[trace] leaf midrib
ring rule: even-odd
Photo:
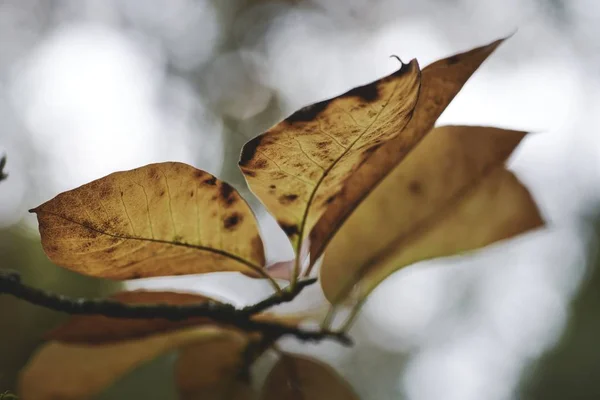
[[[60,214],[54,212],[42,210],[33,210],[37,214],[44,213],[55,216],[71,223],[81,226],[86,229],[111,237],[120,239],[131,240],[135,240],[166,244],[196,249],[201,251],[205,251],[220,255],[229,258],[246,266],[254,270],[262,276],[266,276],[266,273],[262,267],[234,254],[227,251],[205,246],[181,242],[172,242],[167,240],[139,237],[108,233],[90,225],[86,225]]]
[[[398,87],[398,81],[396,81],[394,88],[385,103],[374,118],[373,120],[347,148],[345,148],[341,155],[336,158],[331,165],[324,170],[324,172],[317,182],[312,191],[307,202],[307,206],[305,210],[301,221],[298,244],[296,248],[297,257],[294,269],[294,276],[298,274],[299,270],[299,253],[301,250],[303,243],[305,230],[309,212],[316,194],[321,184],[330,172],[339,162],[344,156],[354,149],[354,145],[369,131],[387,107],[392,98],[395,94]]]

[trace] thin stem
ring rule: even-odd
[[[252,319],[253,313],[238,309],[231,305],[212,301],[190,305],[171,305],[167,304],[143,305],[130,305],[112,300],[74,299],[65,296],[49,293],[23,284],[18,273],[10,272],[0,273],[0,294],[8,294],[27,302],[60,312],[64,312],[73,315],[101,315],[112,318],[142,319],[159,318],[175,321],[179,321],[195,317],[207,317],[212,319],[216,322],[225,323],[246,331],[257,331],[267,335],[278,337],[290,334],[300,340],[311,341],[318,341],[328,338],[337,340],[346,345],[351,344],[351,340],[342,332],[332,332],[328,330],[313,331],[305,330],[296,327],[269,321],[260,321]],[[254,313],[267,306],[262,301],[262,306],[250,309]],[[276,304],[273,299],[268,304]]]
[[[361,309],[364,302],[362,301],[355,305],[347,319],[344,323],[340,329],[341,332],[347,333],[356,319]]]
[[[248,315],[253,315],[266,310],[274,306],[294,300],[301,291],[306,287],[316,282],[318,278],[313,278],[299,281],[293,290],[290,286],[284,290],[278,292],[254,305],[248,306],[240,310]]]

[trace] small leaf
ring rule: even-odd
[[[208,342],[191,345],[181,349],[175,368],[175,377],[181,400],[238,400],[255,399],[256,397],[249,383],[243,382],[238,376],[243,366],[243,360],[242,356],[248,344],[247,337],[240,335],[236,336],[230,335]]]
[[[301,109],[263,134],[253,139],[244,146],[241,157],[240,166],[251,189],[274,216],[291,241],[296,251],[300,250],[302,240],[312,228],[329,205],[341,191],[346,181],[357,168],[369,158],[375,149],[398,135],[410,119],[417,100],[420,72],[415,60],[390,75],[365,86],[358,87],[340,96]]]
[[[536,206],[527,191],[503,164],[523,137],[524,133],[493,128],[452,126],[434,129],[399,166],[392,171],[347,220],[328,247],[320,273],[321,285],[328,300],[334,304],[343,301],[356,284],[360,282],[358,295],[361,300],[380,282],[393,272],[403,267],[421,260],[450,255],[478,248],[540,226],[542,221]]]
[[[261,400],[276,400],[283,399],[306,400],[357,400],[358,397],[350,386],[330,367],[316,360],[298,355],[284,354],[273,368],[269,374],[262,390]]]
[[[53,262],[83,274],[114,279],[122,279],[226,271],[239,271],[251,276],[264,276],[264,251],[256,220],[250,208],[234,188],[205,172],[182,163],[169,162],[149,165],[129,171],[117,172],[62,194],[32,210],[37,213],[43,248]]]
[[[46,338],[63,342],[93,344],[97,344],[142,338],[151,335],[180,329],[196,325],[215,324],[211,319],[203,317],[191,318],[179,321],[172,321],[160,318],[146,319],[135,319],[111,318],[99,315],[82,315],[70,317],[66,322],[47,334]],[[203,303],[214,300],[200,295],[194,294],[171,292],[147,291],[137,291],[121,292],[110,297],[113,300],[132,305],[153,304],[186,305]]]
[[[102,390],[133,369],[167,351],[194,343],[210,343],[214,341],[221,341],[228,337],[237,338],[241,333],[213,326],[204,326],[199,328],[194,328],[156,335],[144,339],[124,341],[112,344],[94,345],[87,345],[53,342],[46,343],[31,359],[20,375],[19,392],[24,400],[78,400],[88,399]]]

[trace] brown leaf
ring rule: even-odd
[[[83,274],[114,279],[129,279],[145,277],[201,273],[219,271],[239,271],[251,276],[264,276],[264,251],[256,220],[250,208],[234,188],[205,172],[182,163],[169,162],[149,165],[133,170],[114,173],[73,190],[62,193],[31,211],[37,213],[44,250],[53,262]]]
[[[220,342],[226,338],[237,338],[240,333],[213,326],[203,326],[152,336],[144,339],[124,341],[112,344],[96,345],[86,345],[55,342],[47,343],[32,357],[20,376],[19,385],[19,394],[23,400],[73,400],[88,399],[102,390],[133,369],[167,351],[194,343],[203,343]]]
[[[275,217],[291,241],[297,253],[301,247],[301,242],[343,188],[346,182],[359,166],[367,161],[376,149],[399,134],[410,119],[417,99],[420,73],[416,61],[412,61],[393,74],[367,85],[356,88],[338,97],[303,108],[263,134],[253,139],[244,146],[239,164],[251,189]]]
[[[196,325],[215,324],[211,319],[203,317],[192,318],[179,321],[172,321],[160,318],[146,319],[135,319],[111,318],[99,315],[81,315],[72,317],[63,324],[46,335],[48,339],[72,343],[99,344],[141,338],[159,333],[176,330]],[[194,304],[199,304],[214,300],[200,295],[194,294],[171,292],[147,291],[135,291],[123,292],[110,296],[113,300],[132,305],[153,304],[187,305]]]
[[[312,266],[322,254],[330,240],[354,209],[386,175],[404,159],[414,147],[433,127],[437,119],[471,76],[487,58],[505,39],[501,39],[487,45],[437,61],[423,69],[421,76],[421,84],[417,102],[412,118],[406,127],[390,141],[375,151],[370,159],[347,180],[342,191],[332,202],[313,229],[310,235],[310,257]]]
[[[248,344],[248,337],[241,335],[228,335],[213,341],[190,345],[180,350],[180,354],[175,367],[175,378],[181,400],[238,400],[255,399],[256,396],[249,384],[238,378],[238,374],[241,370],[243,361],[242,356]]]
[[[344,300],[356,283],[360,283],[358,296],[361,300],[380,282],[392,272],[420,260],[449,255],[478,248],[542,225],[542,220],[535,204],[527,191],[512,174],[504,168],[504,162],[523,137],[525,133],[492,128],[451,126],[434,129],[399,166],[392,171],[347,220],[329,245],[320,272],[320,280],[326,297],[334,304]]]
[[[357,400],[358,397],[350,386],[330,367],[316,360],[298,355],[284,354],[270,372],[263,388],[261,398],[263,400],[277,400],[281,399],[300,400]]]

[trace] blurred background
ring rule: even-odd
[[[457,400],[546,399],[599,399],[600,393],[600,261],[597,250],[600,221],[600,5],[596,0],[247,0],[0,0],[0,153],[7,153],[9,179],[0,183],[0,267],[19,270],[28,284],[74,296],[101,296],[118,289],[118,284],[80,276],[52,265],[41,251],[35,218],[26,211],[64,191],[110,173],[160,161],[180,161],[194,165],[233,183],[251,202],[259,215],[270,261],[286,260],[292,251],[271,217],[250,197],[236,164],[242,144],[299,108],[392,73],[399,66],[392,53],[406,60],[416,57],[422,67],[435,60],[516,33],[477,71],[438,123],[477,124],[532,131],[513,156],[509,165],[531,190],[549,224],[546,228],[462,257],[424,262],[396,273],[375,291],[351,332],[358,344],[351,350],[329,343],[307,346],[287,340],[284,347],[316,355],[336,368],[364,399]],[[65,317],[6,297],[0,297],[0,391],[14,390],[17,373],[40,343],[42,333]],[[97,398],[101,399],[176,399],[171,372],[174,354],[168,354],[125,377]],[[224,276],[137,281],[131,287],[174,287],[214,292],[241,304],[265,296],[267,288]]]

